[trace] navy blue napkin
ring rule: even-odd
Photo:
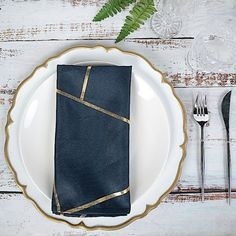
[[[81,216],[85,217],[98,216],[118,216],[127,215],[130,211],[129,172],[129,136],[130,100],[131,66],[90,66],[58,65],[57,70],[57,93],[56,116],[55,155],[55,176],[52,200],[52,212],[56,214],[61,214],[76,217]]]

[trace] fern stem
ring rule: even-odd
[[[100,10],[96,15],[93,20],[94,21],[100,21],[111,16],[113,16],[119,12],[120,12],[130,5],[131,4],[136,2],[136,0],[108,0],[108,2],[104,4],[102,8]]]
[[[156,10],[154,6],[154,4],[153,0],[140,0],[133,8],[130,12],[130,15],[126,17],[125,22],[116,40],[116,44],[117,43],[121,41],[125,38],[132,32],[133,32],[139,28],[140,28],[141,24],[144,24],[145,21],[153,15]]]

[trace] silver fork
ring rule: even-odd
[[[207,107],[207,103],[206,94],[204,97],[202,96],[197,95],[194,106],[193,112],[193,116],[196,122],[200,125],[201,129],[201,193],[202,201],[204,201],[204,191],[205,173],[205,161],[204,142],[204,129],[205,125],[209,120],[209,115]]]

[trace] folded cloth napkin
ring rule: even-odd
[[[129,174],[129,133],[130,101],[131,66],[87,66],[65,65],[58,65],[57,70],[57,90],[55,152],[55,176],[52,200],[52,212],[56,214],[62,214],[66,216],[82,217],[103,216],[118,216],[127,215],[130,211]]]

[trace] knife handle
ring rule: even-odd
[[[228,174],[227,172],[228,178],[228,193],[229,205],[231,201],[231,160],[230,145],[229,133],[227,130],[227,170]]]

